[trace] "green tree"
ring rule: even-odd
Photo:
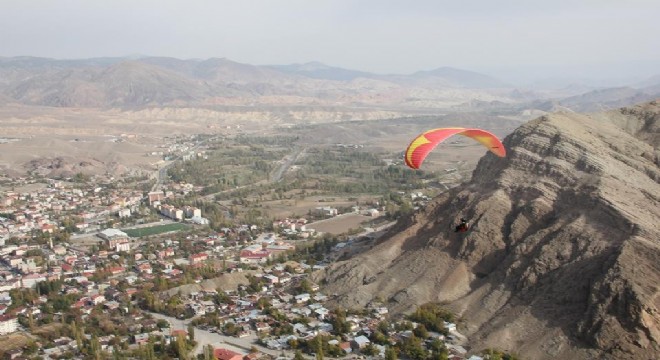
[[[188,327],[187,327],[190,340],[193,341],[195,340],[195,327],[191,324],[189,324]]]
[[[272,306],[268,297],[261,297],[257,300],[257,304],[256,305],[259,309],[263,310]]]
[[[490,348],[483,351],[482,354],[491,360],[518,360],[518,357],[516,355],[508,353],[498,349],[490,349]]]
[[[388,321],[386,320],[384,320],[380,322],[379,321],[377,329],[385,335],[389,335],[390,325]]]
[[[183,335],[184,334],[178,334],[174,343],[174,348],[175,352],[179,358],[183,360],[187,360],[188,358],[188,353],[186,341]]]
[[[374,356],[378,354],[378,350],[372,343],[368,343],[361,351],[362,353],[368,356]]]
[[[428,347],[431,352],[431,356],[432,360],[447,360],[449,355],[448,351],[443,342],[438,339],[439,338],[434,338],[428,346]]]
[[[316,360],[322,360],[324,359],[323,348],[323,341],[322,336],[316,336],[314,340],[315,346],[316,356]]]
[[[387,346],[385,352],[385,360],[396,360],[398,359],[396,351],[394,347]]]
[[[160,329],[169,328],[170,326],[168,321],[163,319],[159,319],[158,321],[157,319],[157,327]]]
[[[25,345],[24,350],[24,354],[28,355],[28,356],[36,354],[39,349],[39,348],[35,341],[34,340],[31,340]]]
[[[406,338],[402,341],[401,348],[401,352],[407,357],[414,360],[424,360],[427,356],[427,351],[423,348],[422,343],[420,339],[413,335],[412,337]]]
[[[331,322],[333,326],[334,331],[339,335],[345,334],[350,331],[350,323],[346,319],[346,311],[341,308],[336,308],[333,312],[333,316]]]
[[[439,332],[447,335],[448,333],[444,325],[444,322],[453,322],[454,318],[453,314],[449,311],[443,308],[439,304],[431,303],[427,303],[417,308],[415,312],[408,317],[408,319],[422,324],[429,330]]]
[[[384,345],[389,344],[389,341],[388,337],[379,330],[376,330],[372,335],[370,339],[373,342],[377,344]]]
[[[305,277],[301,282],[299,288],[299,294],[306,293],[312,293],[312,288],[310,283]]]
[[[101,347],[97,336],[96,335],[92,335],[92,339],[90,341],[90,353],[92,357],[96,360],[98,360],[102,359]]]
[[[425,324],[419,324],[413,331],[414,335],[422,339],[425,339],[429,337],[429,335],[428,331],[424,325]]]
[[[224,326],[223,330],[226,335],[233,336],[237,335],[240,330],[233,322],[227,322]]]
[[[304,356],[303,356],[301,351],[300,350],[296,350],[294,357],[294,360],[305,360]]]
[[[214,355],[213,346],[209,344],[204,347],[204,360],[214,360]]]

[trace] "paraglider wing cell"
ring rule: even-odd
[[[500,157],[505,157],[506,153],[505,148],[497,137],[491,133],[480,129],[452,128],[439,128],[425,132],[414,139],[407,148],[405,155],[406,164],[413,169],[419,169],[427,155],[440,143],[453,135],[458,134],[471,138],[479,142],[496,155]]]

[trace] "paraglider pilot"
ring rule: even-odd
[[[455,232],[465,232],[468,230],[469,226],[466,219],[462,218],[461,217],[460,222],[455,228]]]

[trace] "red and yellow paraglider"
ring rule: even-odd
[[[491,152],[500,157],[506,157],[506,151],[500,140],[496,136],[489,132],[484,130],[471,128],[438,128],[424,132],[413,140],[408,147],[405,153],[405,161],[408,166],[414,169],[419,169],[427,155],[441,142],[450,137],[456,134],[472,138],[488,148]]]

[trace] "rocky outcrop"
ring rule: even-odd
[[[660,354],[660,186],[658,119],[660,115],[660,103],[652,103],[605,113],[583,115],[558,113],[542,117],[523,125],[505,139],[507,158],[501,159],[488,154],[481,159],[470,183],[439,196],[426,208],[401,221],[370,251],[328,268],[323,275],[326,293],[336,294],[337,303],[349,307],[361,307],[376,299],[385,299],[393,312],[404,313],[425,302],[442,301],[461,316],[473,350],[495,347],[519,353],[524,358],[542,359],[571,358],[652,359]],[[460,217],[467,217],[472,223],[471,231],[463,235],[450,230]]]

